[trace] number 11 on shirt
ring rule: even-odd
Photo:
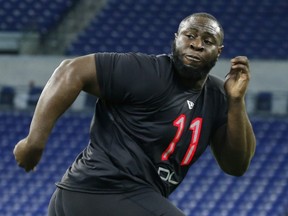
[[[191,138],[189,146],[181,163],[182,166],[189,165],[196,151],[200,136],[202,125],[202,118],[198,117],[198,118],[193,119],[190,124],[189,130],[193,131],[192,132]],[[168,147],[166,149],[162,154],[162,160],[164,161],[168,160],[168,159],[173,152],[174,152],[176,145],[180,139],[184,131],[186,120],[186,116],[182,113],[178,118],[173,121],[173,125],[178,128],[177,129],[176,133],[173,139],[170,143]]]

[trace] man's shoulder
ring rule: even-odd
[[[103,58],[108,59],[106,58],[113,59],[115,60],[113,61],[135,61],[135,60],[139,62],[158,62],[171,63],[172,61],[171,55],[169,54],[149,54],[138,52],[125,52],[121,53],[113,52],[104,52],[102,53],[95,53],[94,55],[99,58]]]
[[[216,75],[214,75],[210,74],[209,76],[208,74],[208,78],[206,83],[207,88],[214,91],[218,91],[222,93],[223,94],[225,94],[224,85],[224,80]]]
[[[224,80],[218,76],[216,75],[209,74],[208,77],[207,82],[209,85],[216,86],[223,86],[224,84]]]
[[[141,68],[153,68],[158,72],[163,70],[163,72],[167,73],[167,69],[171,69],[173,62],[172,64],[172,60],[171,55],[167,54],[154,54],[136,53],[126,53],[126,55],[128,55],[132,62],[134,61],[137,65],[141,65]]]
[[[154,61],[167,62],[167,63],[172,61],[171,55],[167,54],[154,54],[138,53],[127,53],[127,55],[130,55],[137,58],[140,58]]]

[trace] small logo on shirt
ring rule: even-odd
[[[194,105],[195,104],[191,101],[187,100],[188,107],[190,110],[193,109]]]

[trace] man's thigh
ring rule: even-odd
[[[80,216],[117,216],[121,215],[130,216],[167,216],[185,216],[184,213],[174,206],[170,201],[154,191],[150,189],[143,189],[131,192],[124,193],[102,194],[82,193],[59,189],[57,189],[51,200],[49,208],[49,216]]]

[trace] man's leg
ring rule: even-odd
[[[52,197],[49,207],[49,216],[95,216],[93,215],[102,216],[117,216],[121,215],[130,216],[178,216],[185,216],[184,213],[174,206],[170,201],[151,189],[143,189],[135,191],[123,193],[106,193],[100,194],[75,192],[66,190],[58,189]]]

